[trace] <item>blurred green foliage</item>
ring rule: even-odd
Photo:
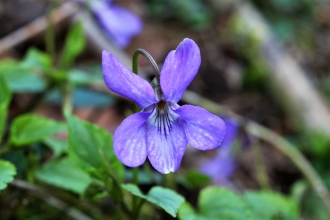
[[[213,16],[209,7],[204,1],[200,0],[149,0],[148,3],[150,14],[153,19],[173,21],[178,21],[187,26],[193,29],[200,30],[211,26],[213,20]]]

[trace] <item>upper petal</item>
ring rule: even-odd
[[[176,50],[169,53],[165,61],[161,71],[160,79],[160,83],[162,90],[164,94],[164,98],[166,101],[177,102],[181,99],[186,89],[193,79],[197,73],[200,66],[201,60],[199,47],[197,45],[193,40],[186,38],[180,44]]]
[[[169,114],[160,114],[156,111],[154,111],[149,118],[147,124],[147,146],[148,158],[153,167],[158,171],[164,174],[171,172],[175,172],[178,168],[180,164],[186,148],[187,142],[181,122],[177,115],[172,112],[166,112]]]
[[[157,102],[154,92],[149,82],[148,82],[139,76],[135,74],[126,68],[114,55],[107,51],[103,51],[102,56],[102,69],[105,83],[110,90],[121,95],[134,101],[138,104],[140,108],[145,108],[152,104]]]
[[[117,129],[114,134],[114,151],[119,160],[124,164],[131,167],[135,167],[143,164],[147,156],[146,141],[146,121],[150,114],[149,112],[139,112],[141,113],[136,113],[132,115],[125,119]]]
[[[220,145],[224,137],[226,129],[224,121],[219,117],[209,112],[202,108],[197,106],[188,105],[184,105],[173,111],[178,114],[180,118],[184,120],[184,128],[188,143],[193,147],[202,150],[207,150],[212,149]]]

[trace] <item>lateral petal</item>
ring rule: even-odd
[[[157,103],[154,92],[149,82],[148,82],[139,76],[135,74],[126,68],[114,55],[107,51],[103,51],[102,56],[102,69],[105,83],[110,90],[132,100],[138,104],[140,108],[145,108],[152,104]]]
[[[170,101],[176,103],[181,99],[186,89],[191,82],[194,78],[197,73],[200,66],[201,60],[199,47],[197,45],[193,40],[186,38],[179,45],[177,49],[170,52],[165,60],[164,64],[161,71],[160,79],[160,83],[164,96],[165,101]]]
[[[183,125],[188,143],[193,147],[200,150],[207,150],[212,149],[220,145],[224,137],[226,129],[224,121],[219,117],[209,112],[202,108],[197,106],[188,105],[184,105],[173,111],[184,121]]]
[[[146,140],[146,122],[151,112],[139,112],[141,113],[136,113],[126,118],[117,129],[114,134],[114,151],[117,157],[121,162],[127,166],[131,167],[135,167],[143,164],[146,159],[147,155]]]
[[[173,113],[158,114],[160,112],[154,111],[148,120],[147,125],[147,134],[146,138],[147,142],[147,146],[148,158],[153,167],[158,171],[164,174],[171,172],[175,172],[179,167],[186,148],[187,142],[182,125],[182,123],[178,117]]]

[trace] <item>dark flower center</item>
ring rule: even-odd
[[[166,105],[166,102],[164,101],[159,101],[157,104],[158,108],[160,109],[164,109]]]

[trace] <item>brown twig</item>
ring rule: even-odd
[[[90,217],[78,210],[72,207],[66,203],[59,199],[53,196],[42,189],[27,182],[21,180],[15,179],[14,181],[9,184],[15,187],[29,191],[34,196],[44,201],[50,205],[65,213],[72,218],[78,220],[93,220]]]

